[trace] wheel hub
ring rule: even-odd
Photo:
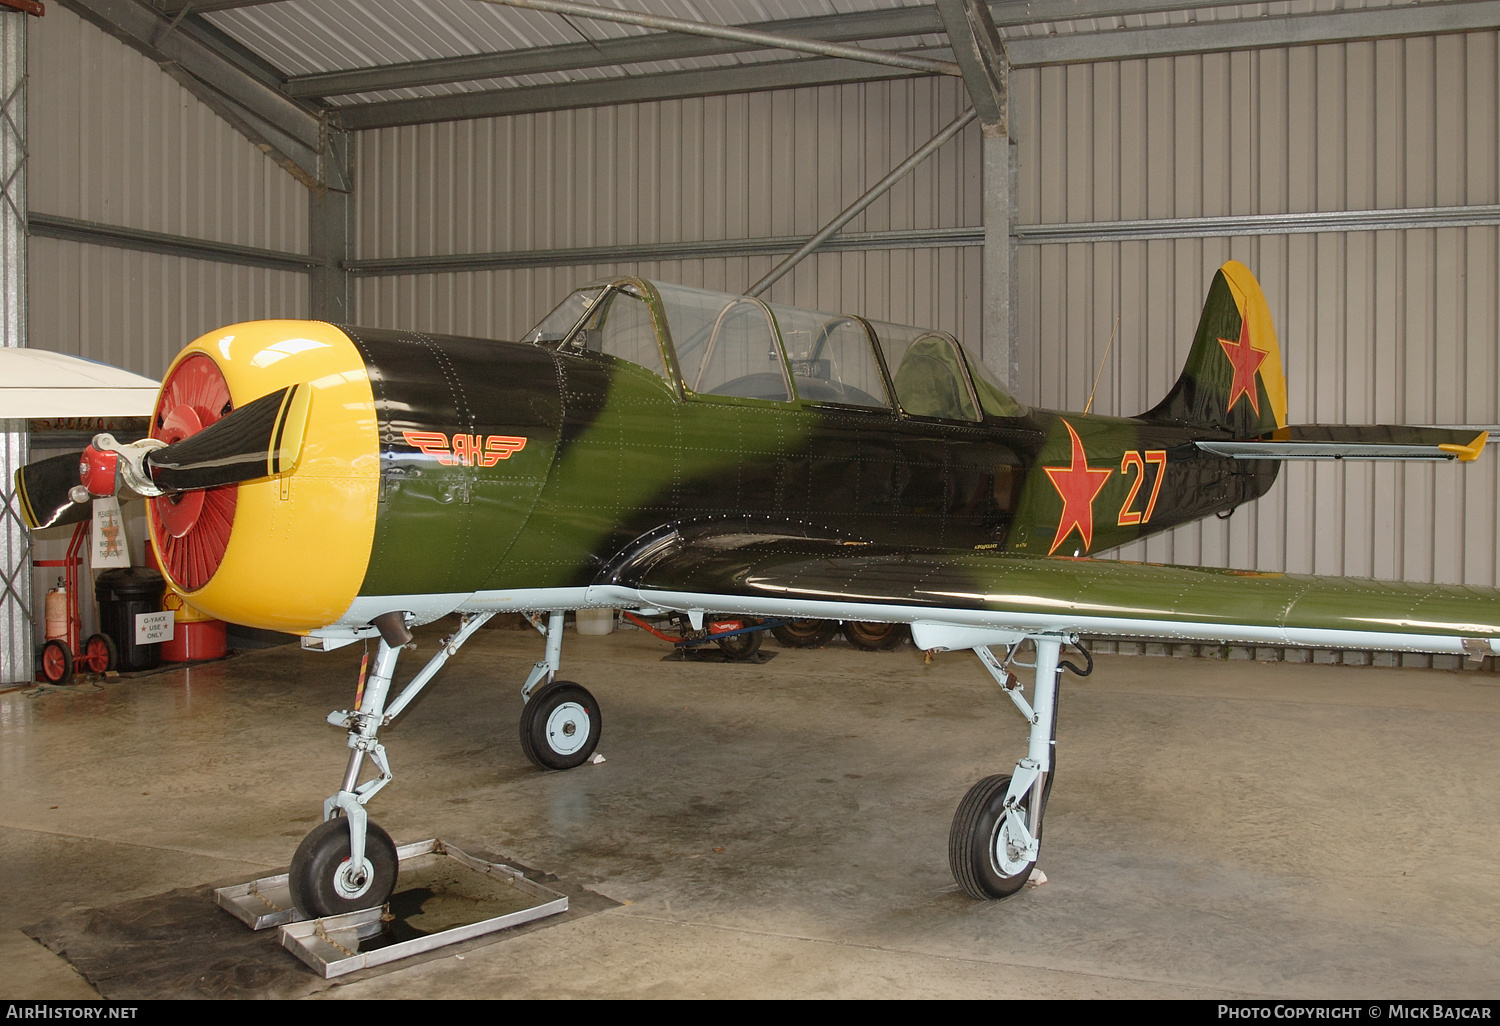
[[[356,899],[362,897],[368,890],[374,875],[374,868],[367,857],[356,871],[351,859],[345,859],[333,879],[335,892],[343,899]]]
[[[560,705],[549,715],[546,727],[546,734],[550,748],[561,755],[570,755],[580,750],[588,740],[590,732],[588,711],[578,703],[568,702]]]
[[[990,846],[991,865],[994,872],[1003,877],[1012,877],[1025,870],[1028,864],[1023,851],[1013,838],[1009,826],[1009,813],[1001,815],[996,824]]]

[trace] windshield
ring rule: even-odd
[[[534,327],[520,338],[523,343],[555,343],[563,341],[603,292],[603,286],[594,286],[576,290],[567,297]]]

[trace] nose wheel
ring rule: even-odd
[[[335,915],[384,905],[394,891],[398,862],[396,846],[385,830],[373,823],[366,822],[365,854],[357,867],[350,857],[351,845],[349,820],[341,817],[325,821],[307,835],[294,854],[289,872],[290,891],[295,905],[304,912],[316,917]]]
[[[575,683],[564,681],[554,681],[533,694],[524,706],[520,720],[520,740],[524,754],[539,768],[558,770],[573,768],[587,761],[596,749],[602,727],[602,721],[597,703],[586,689]]]

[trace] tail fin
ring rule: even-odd
[[[1181,375],[1165,399],[1141,418],[1223,430],[1241,439],[1266,434],[1287,424],[1287,399],[1284,370],[1272,320],[1262,290],[1250,269],[1235,260],[1221,266],[1210,286],[1194,341]]]

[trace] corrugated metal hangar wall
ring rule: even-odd
[[[1093,408],[1126,415],[1150,407],[1176,377],[1214,267],[1240,258],[1261,276],[1282,338],[1295,421],[1500,424],[1500,227],[1321,230],[1307,217],[1234,235],[1189,220],[1500,203],[1500,31],[1452,35],[1022,69],[1011,80],[1017,171],[1019,393],[1042,406],[1082,408],[1118,316],[1120,322]],[[739,256],[398,275],[375,273],[382,258],[809,235],[964,108],[960,81],[908,79],[363,131],[354,140],[356,321],[498,337],[515,337],[577,282],[617,270],[737,291],[770,269],[772,256]],[[31,211],[184,236],[262,251],[309,252],[305,189],[147,60],[55,5],[31,30]],[[1228,520],[1189,527],[1125,550],[1125,558],[1495,585],[1500,482],[1493,449],[1475,467],[1289,465],[1272,494]],[[195,335],[234,320],[308,313],[306,273],[147,253],[52,237],[31,240],[30,344],[89,356],[159,377],[174,351]],[[772,289],[772,299],[946,328],[979,348],[980,247],[971,241],[815,255]],[[973,125],[846,228],[847,232],[978,227],[981,221],[980,144]],[[1110,221],[1089,236],[1059,226]]]
[[[809,236],[964,110],[967,100],[959,81],[923,79],[713,97],[368,131],[356,137],[356,250],[360,259]],[[595,276],[628,272],[731,293],[746,290],[785,255],[580,264],[546,269],[363,279],[357,294],[361,316],[382,323],[429,324],[463,333],[514,338],[550,310],[568,290]],[[771,301],[855,312],[879,319],[942,327],[979,344],[980,249],[951,246],[815,254],[770,290]],[[978,129],[963,132],[847,226],[846,233],[973,226],[981,223]]]
[[[269,250],[308,252],[306,189],[152,62],[58,5],[50,5],[45,16],[29,24],[30,207],[32,213]],[[307,315],[307,274],[34,236],[29,248],[30,345],[85,356],[159,378],[180,347],[214,326],[250,319]]]
[[[1498,33],[1481,33],[1025,70],[1014,75],[1014,134],[1020,145],[1018,232],[1027,225],[1486,205],[1500,202]],[[1488,424],[1500,423],[1500,227],[1325,232],[1021,246],[1019,326],[1041,403],[1081,409],[1117,315],[1120,334],[1094,408],[1126,415],[1146,409],[1169,387],[1187,350],[1210,269],[1233,257],[1255,270],[1267,295],[1284,351],[1292,422]],[[1207,521],[1128,548],[1126,558],[1334,574],[1491,584],[1497,580],[1497,450],[1474,465],[1286,464],[1274,492],[1224,522]]]

